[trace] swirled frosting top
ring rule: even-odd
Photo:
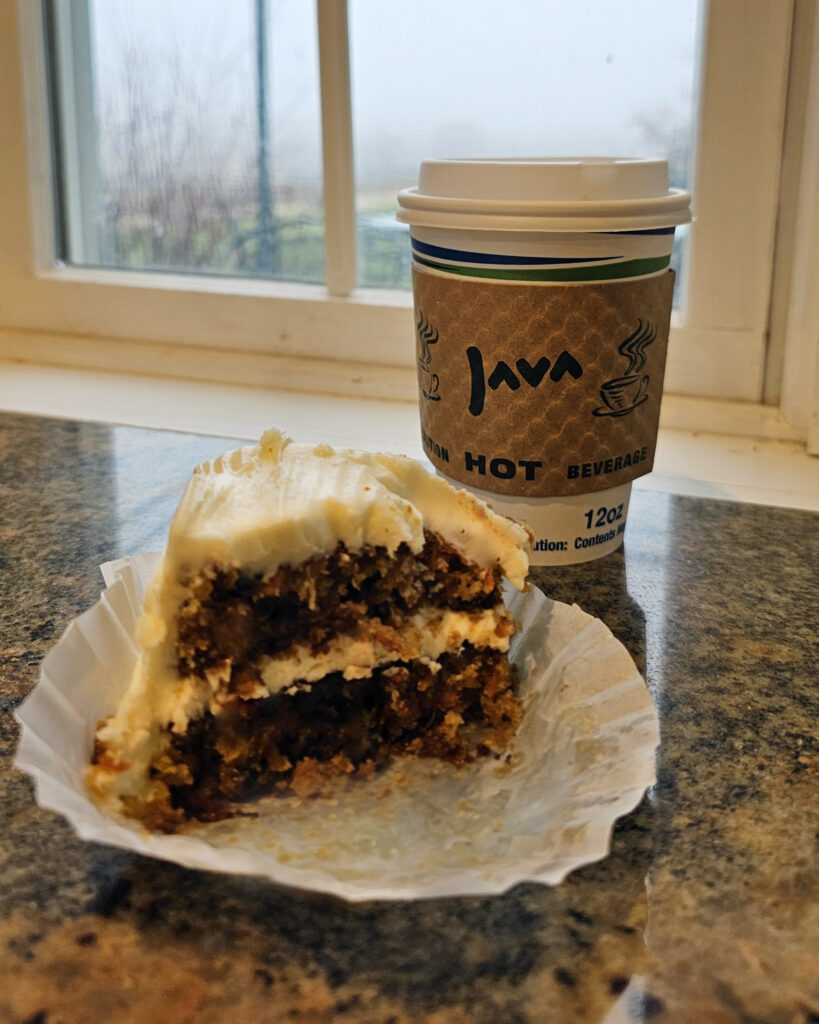
[[[407,457],[296,443],[272,429],[263,435],[258,445],[239,448],[196,467],[172,523],[165,555],[165,570],[185,573],[209,562],[247,567],[251,571],[273,572],[280,564],[296,564],[318,554],[330,552],[342,541],[351,553],[367,545],[382,546],[392,553],[404,542],[416,553],[423,547],[425,527],[437,533],[469,560],[486,569],[497,563],[512,584],[521,589],[527,573],[530,535],[524,527],[496,513],[480,499],[434,475]]]

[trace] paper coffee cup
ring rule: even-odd
[[[622,544],[632,480],[651,470],[656,442],[674,279],[669,267],[675,226],[690,221],[689,194],[669,187],[666,161],[607,157],[530,160],[427,160],[421,164],[418,187],[400,192],[398,220],[410,224],[422,440],[427,456],[440,473],[480,494],[501,512],[526,520],[535,532],[533,564],[565,564],[599,558]]]

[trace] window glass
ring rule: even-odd
[[[406,229],[392,221],[396,189],[414,184],[421,159],[428,157],[520,157],[580,155],[657,156],[669,159],[672,185],[686,187],[691,149],[699,6],[697,0],[632,0],[626,5],[604,0],[442,0],[417,0],[400,8],[373,0],[349,0],[351,64],[356,164],[356,195],[360,283],[365,285],[410,287],[410,255]],[[679,268],[684,233],[678,232],[674,264]]]
[[[320,110],[315,3],[299,0],[74,0],[69,28],[59,18],[57,107],[62,121],[58,148],[64,259],[71,264],[261,276],[320,283],[324,275]],[[691,148],[700,0],[636,0],[624,6],[605,0],[418,0],[401,8],[374,0],[349,0],[359,284],[378,287],[410,287],[410,252],[405,228],[394,221],[396,190],[414,182],[420,160],[427,156],[654,155],[669,159],[673,185],[686,186]],[[685,230],[678,231],[673,264],[680,269]]]
[[[322,281],[324,272],[320,125],[315,7],[298,0],[89,0],[86,17],[76,18],[59,40],[58,55],[65,65],[85,48],[91,55],[89,75],[80,57],[73,62],[74,108],[64,88],[57,103],[63,118],[63,140],[83,130],[82,106],[91,104],[94,114],[78,143],[85,149],[73,166],[69,146],[61,146],[66,261],[75,264],[265,276],[302,281]],[[69,175],[83,173],[93,184],[74,189]]]

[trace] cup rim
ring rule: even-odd
[[[589,202],[567,201],[541,202],[514,200],[458,198],[422,195],[413,187],[399,191],[396,219],[411,226],[470,230],[590,232],[647,230],[690,223],[693,219],[690,207],[691,194],[681,189],[670,189],[667,195],[645,199],[602,200]]]
[[[620,377],[612,378],[604,382],[600,386],[601,391],[609,385],[616,384],[620,384],[624,386],[628,386],[641,379],[642,375],[638,373],[623,375]]]

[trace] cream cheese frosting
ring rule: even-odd
[[[496,513],[469,492],[458,489],[407,457],[295,443],[276,430],[266,431],[258,445],[240,448],[196,468],[172,523],[165,558],[166,568],[194,570],[208,561],[272,573],[282,562],[299,563],[343,543],[352,551],[367,545],[384,546],[391,554],[404,542],[415,552],[421,551],[424,526],[437,533],[483,569],[498,563],[509,580],[520,589],[528,572],[527,533],[522,526]]]
[[[363,629],[355,635],[336,637],[327,650],[315,655],[308,647],[301,646],[284,656],[266,659],[261,665],[261,681],[259,696],[280,692],[295,681],[315,682],[332,673],[341,672],[346,679],[367,677],[377,667],[399,660],[409,660],[422,657],[433,661],[446,651],[460,650],[464,643],[506,651],[510,648],[507,631],[498,629],[499,617],[495,608],[470,612],[424,608],[411,617],[407,625],[400,630],[378,624]]]

